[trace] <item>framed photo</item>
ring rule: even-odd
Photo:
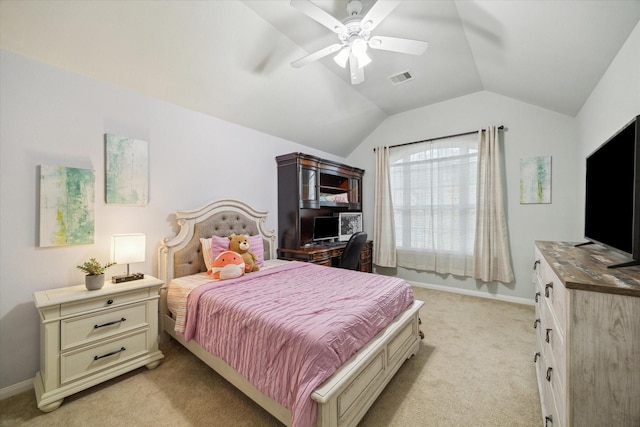
[[[339,212],[339,241],[348,241],[352,235],[363,230],[362,219],[362,212]]]
[[[149,186],[148,145],[146,141],[123,137],[105,133],[105,203],[110,204],[140,206],[147,206],[149,199]]]
[[[94,244],[95,217],[94,213],[95,199],[95,174],[93,170],[54,166],[40,165],[39,247],[64,246],[90,244]]]

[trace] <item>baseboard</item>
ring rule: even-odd
[[[0,400],[6,399],[20,393],[33,389],[33,379],[28,379],[16,384],[0,389]]]
[[[448,292],[461,294],[478,297],[502,301],[526,305],[536,305],[533,299],[506,296],[497,294],[489,294],[485,292],[478,291],[439,285],[417,282],[408,281],[411,285],[416,287]]]

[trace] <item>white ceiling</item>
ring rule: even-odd
[[[640,0],[497,1],[408,0],[401,3],[375,30],[373,34],[429,41],[428,51],[420,57],[369,49],[372,62],[365,69],[365,83],[351,86],[347,70],[338,67],[330,56],[296,70],[289,63],[337,41],[335,34],[289,5],[288,0],[148,1],[26,1],[0,0],[0,44],[1,48],[251,128],[341,156],[346,156],[389,115],[485,90],[575,117],[640,18]],[[340,20],[346,17],[346,0],[314,0],[317,5]],[[416,78],[400,85],[393,85],[387,77],[407,70]],[[362,0],[364,15],[375,1]]]

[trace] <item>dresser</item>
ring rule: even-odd
[[[88,291],[84,284],[80,285],[35,292],[33,300],[41,318],[40,339],[40,370],[33,379],[38,408],[46,413],[58,408],[65,397],[142,366],[153,370],[164,356],[158,349],[158,312],[159,290],[164,282],[148,275],[144,279],[116,284],[107,283],[100,290]]]
[[[536,310],[533,325],[536,332],[536,346],[534,360],[541,402],[543,425],[547,427],[569,426],[578,427],[599,426],[640,427],[640,267],[607,268],[624,260],[619,254],[598,245],[588,245],[576,247],[574,243],[537,241],[535,245],[534,275]]]

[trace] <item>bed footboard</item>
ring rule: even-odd
[[[407,359],[418,352],[420,340],[419,321],[418,313],[423,301],[415,301],[412,306],[361,350],[338,371],[317,389],[312,394],[312,399],[318,402],[318,412],[317,427],[333,427],[356,426],[403,363]]]

